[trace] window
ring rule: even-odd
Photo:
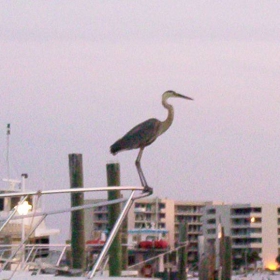
[[[216,219],[209,219],[207,222],[207,224],[216,224]]]
[[[212,215],[210,214],[215,214],[216,213],[216,209],[208,209],[207,212],[207,214]]]
[[[250,223],[250,218],[235,218],[231,220],[233,225],[249,225]]]
[[[251,208],[234,208],[236,209],[231,209],[231,214],[234,215],[246,215],[250,214],[251,210]]]
[[[147,213],[146,215],[146,219],[147,221],[151,221],[152,219],[151,213]],[[143,217],[143,219],[144,219],[144,218]]]
[[[251,218],[251,222],[256,223],[261,223],[262,222],[262,218],[256,217],[253,222]]]
[[[251,211],[253,213],[261,213],[262,211],[261,207],[254,207],[256,208],[252,208]]]
[[[250,228],[250,233],[262,233],[262,228]]]
[[[242,228],[240,229],[233,229],[231,230],[231,234],[234,236],[242,235],[245,236],[249,236],[249,233],[247,229],[242,229]]]
[[[207,232],[207,234],[216,234],[216,229],[208,229]]]
[[[133,255],[129,255],[128,258],[128,265],[130,266],[135,264],[136,263],[135,256]]]
[[[158,225],[159,229],[165,229],[166,227],[165,228],[165,223],[159,223]]]
[[[251,238],[250,241],[252,243],[261,243],[262,242],[262,238]]]
[[[18,197],[12,197],[11,200],[11,209],[13,209],[16,205],[17,207],[19,200],[20,202],[20,198]]]
[[[160,213],[160,219],[164,219],[165,218],[165,214],[164,213]]]
[[[165,208],[165,203],[159,203],[159,210],[165,209],[166,207]]]

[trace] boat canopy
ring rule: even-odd
[[[160,234],[158,233],[167,234],[168,232],[168,230],[164,229],[149,229],[143,228],[145,229],[134,229],[128,230],[128,233],[131,234]]]

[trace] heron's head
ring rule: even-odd
[[[185,96],[181,94],[174,92],[176,91],[169,90],[165,92],[164,92],[162,96],[162,100],[165,100],[171,97],[178,97],[190,100],[194,100],[192,98]]]

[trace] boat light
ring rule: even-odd
[[[21,215],[27,215],[30,210],[32,209],[32,205],[28,204],[28,202],[26,201],[22,202],[24,203],[19,203],[19,205],[15,207],[17,207],[17,212]]]

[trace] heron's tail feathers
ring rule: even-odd
[[[110,148],[110,152],[114,155],[121,151],[129,150],[139,148],[139,144],[135,140],[133,137],[128,137],[126,134],[125,136],[115,142]]]
[[[118,153],[118,152],[122,150],[122,147],[120,142],[118,140],[117,142],[113,144],[110,148],[110,152],[114,155]]]

